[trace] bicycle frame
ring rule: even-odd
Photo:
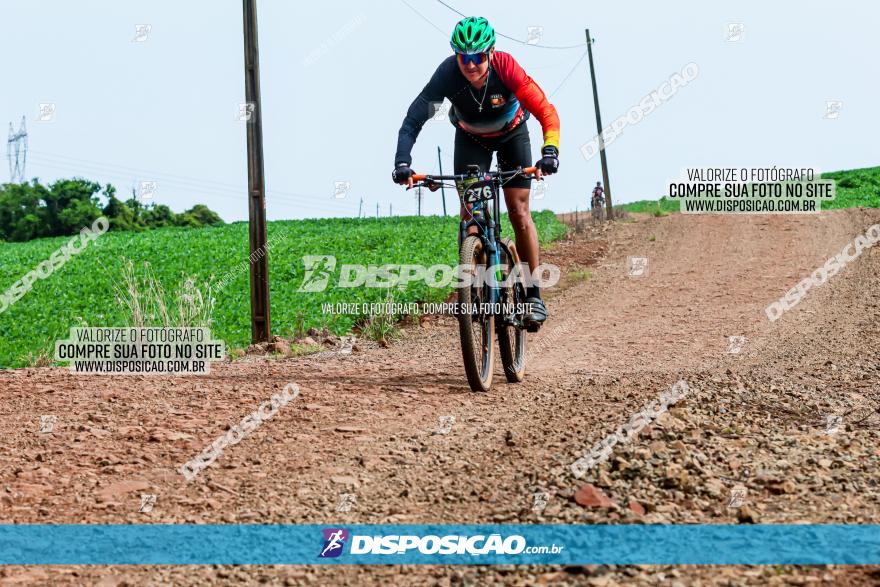
[[[459,199],[464,209],[470,211],[470,219],[460,220],[458,239],[459,248],[468,235],[471,227],[476,227],[478,235],[482,241],[488,256],[488,268],[496,267],[490,278],[490,302],[494,307],[501,297],[501,249],[505,245],[501,242],[500,211],[500,192],[504,180],[519,176],[532,176],[537,169],[533,167],[504,172],[484,172],[472,164],[464,174],[442,176],[424,175],[417,174],[412,177],[415,182],[421,182],[428,187],[447,181],[455,181]],[[471,202],[466,201],[463,190],[459,189],[459,185],[468,181],[473,182],[490,183],[493,187],[491,199],[479,198]],[[488,211],[487,204],[490,200],[493,204]],[[511,251],[505,251],[509,259]]]
[[[468,235],[470,227],[477,227],[477,234],[483,242],[489,261],[489,267],[495,267],[495,272],[489,276],[490,280],[490,294],[488,302],[493,304],[500,301],[500,288],[498,284],[501,282],[500,255],[498,244],[500,240],[500,215],[499,180],[495,180],[492,199],[473,202],[470,208],[470,219],[460,221],[458,240],[459,247]],[[460,197],[463,206],[467,209],[467,203]],[[491,200],[491,206],[487,205]]]

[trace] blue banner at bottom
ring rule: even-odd
[[[389,564],[718,564],[880,564],[880,525],[337,525],[0,525],[0,564],[54,565],[63,564],[349,564],[356,565]]]

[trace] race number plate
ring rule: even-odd
[[[490,200],[494,198],[495,194],[495,186],[493,180],[489,179],[469,178],[457,182],[456,186],[461,199],[466,203],[471,203]]]

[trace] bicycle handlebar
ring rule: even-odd
[[[412,178],[414,182],[429,180],[440,181],[453,181],[462,180],[471,177],[467,174],[451,175],[440,175],[418,174],[414,174]],[[526,168],[509,171],[499,172],[487,172],[486,174],[494,178],[506,178],[518,175],[533,175],[537,170],[536,166],[526,167]]]

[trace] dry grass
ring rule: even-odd
[[[51,355],[45,350],[41,350],[34,354],[33,352],[29,352],[21,358],[26,363],[28,367],[50,367],[54,365],[54,361]]]
[[[144,262],[143,267],[137,268],[132,260],[123,260],[121,280],[114,285],[114,298],[122,309],[129,326],[134,327],[211,327],[213,322],[213,311],[215,302],[211,285],[207,282],[200,287],[192,277],[185,278],[175,291],[169,294],[155,275],[148,262]]]

